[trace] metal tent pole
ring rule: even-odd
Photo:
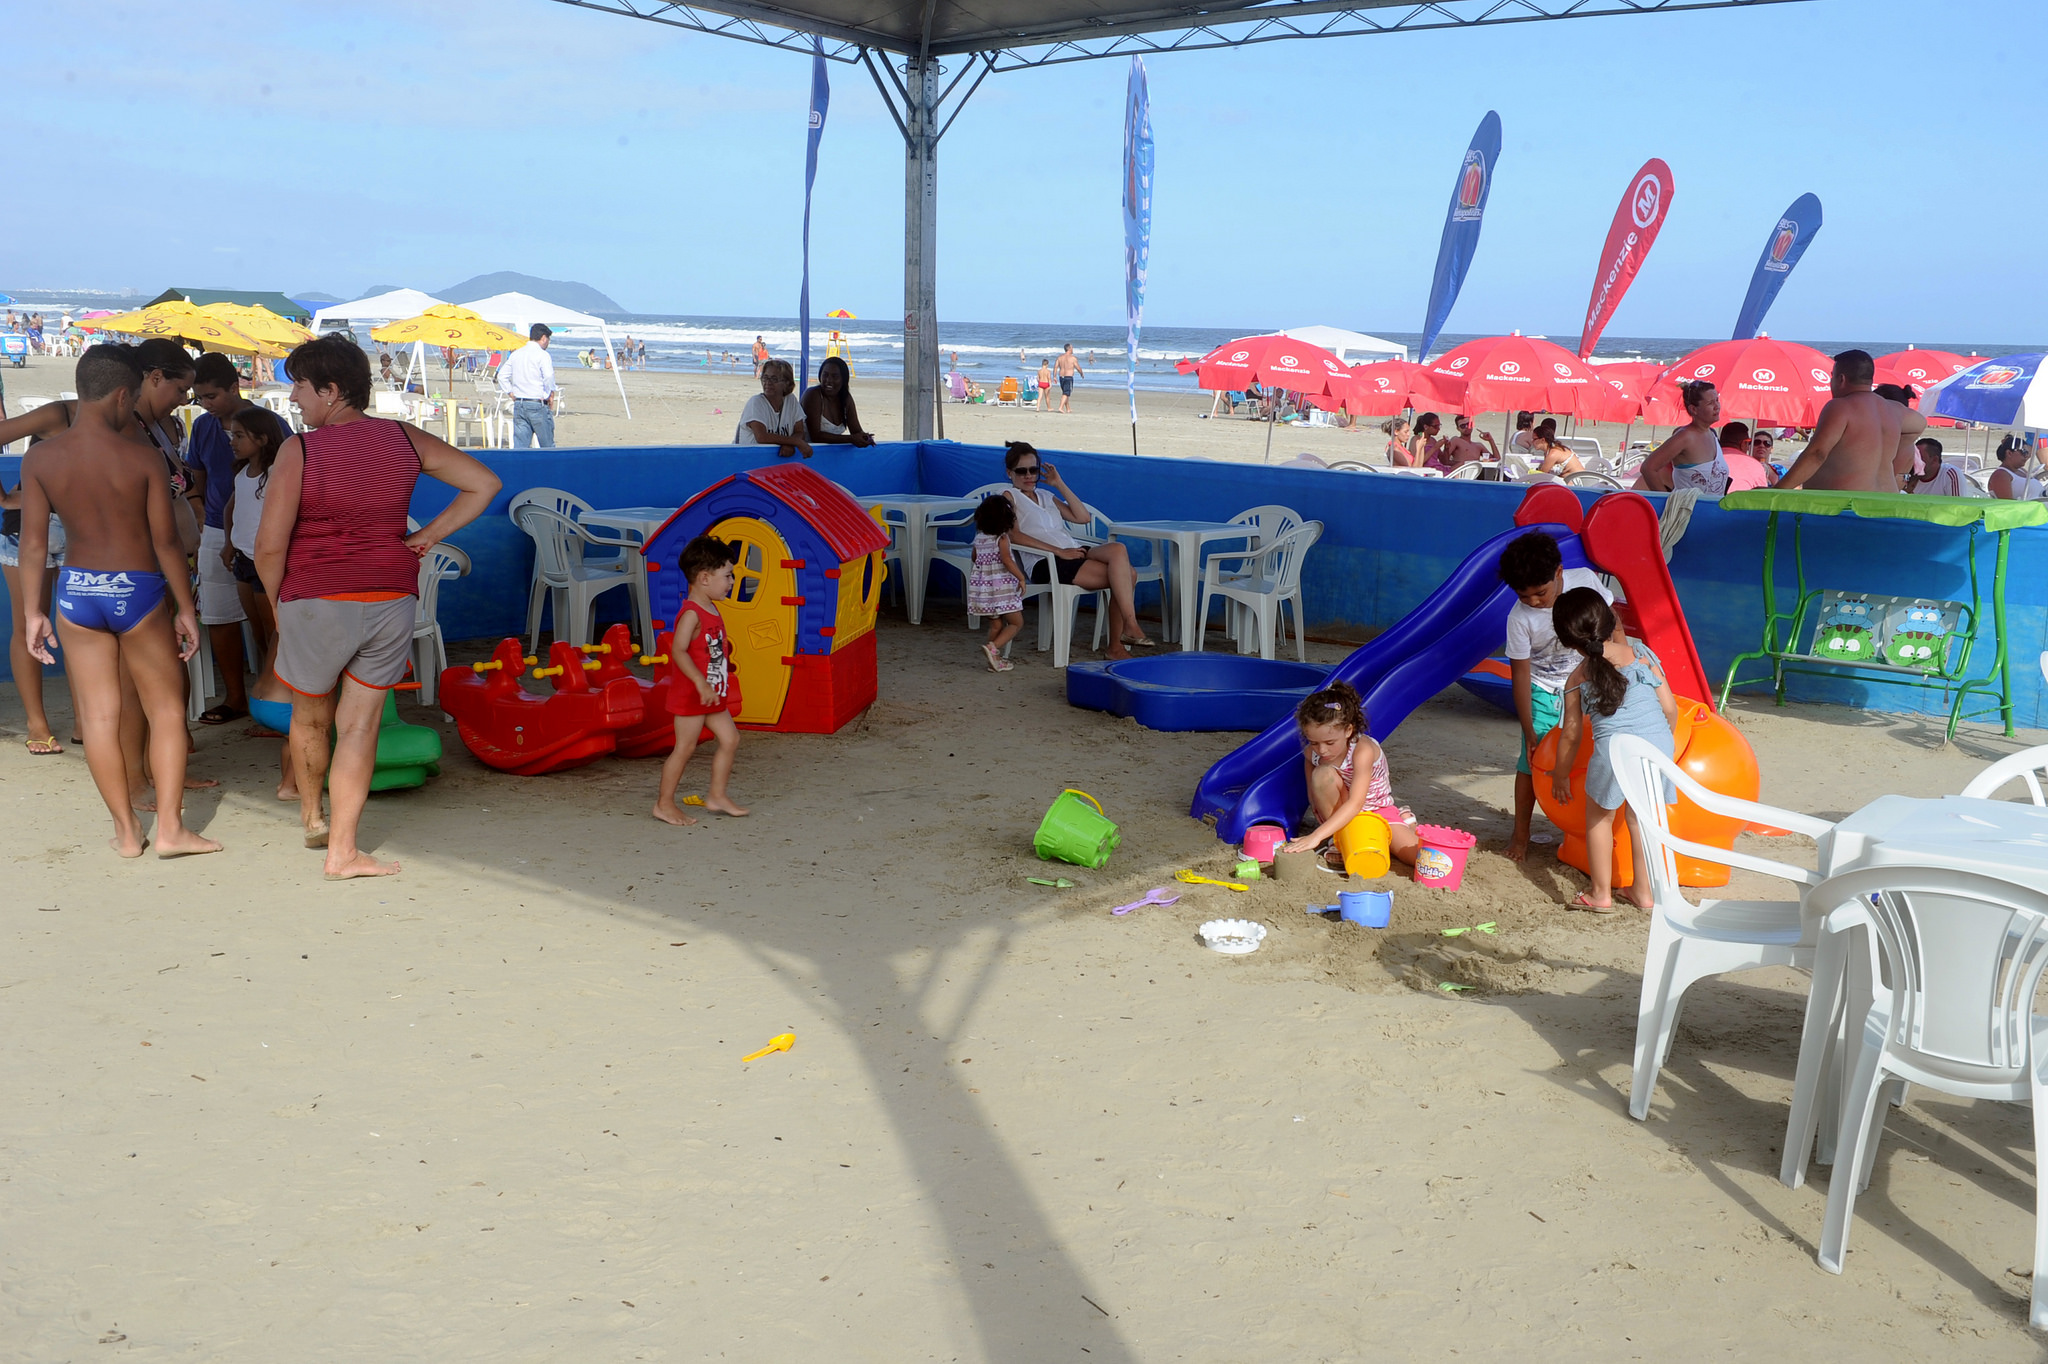
[[[905,112],[904,330],[903,433],[905,440],[933,439],[940,393],[935,290],[937,211],[936,167],[940,65],[930,56],[911,57],[904,67]]]

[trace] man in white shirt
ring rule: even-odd
[[[500,391],[513,399],[513,448],[526,449],[535,439],[541,448],[555,448],[553,403],[558,390],[551,358],[548,353],[552,332],[545,324],[534,323],[529,330],[529,343],[506,358],[499,367],[498,384]]]
[[[1957,467],[1943,464],[1943,444],[1934,438],[1922,438],[1915,443],[1920,471],[1906,474],[1906,490],[1915,494],[1961,497],[1974,495],[1974,490],[1967,485]]]

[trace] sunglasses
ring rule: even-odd
[[[1039,473],[1039,466],[1018,466],[1011,471],[1013,476],[1029,476],[1036,477]]]

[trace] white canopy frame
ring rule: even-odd
[[[604,319],[551,303],[525,293],[511,291],[460,305],[466,307],[488,321],[525,333],[534,323],[557,327],[594,327],[599,330],[627,420],[633,419],[623,381],[623,375]]]

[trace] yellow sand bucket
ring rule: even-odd
[[[1384,876],[1390,870],[1390,830],[1385,818],[1370,812],[1362,812],[1336,833],[1334,843],[1343,859],[1348,874],[1368,879]]]
[[[1114,822],[1108,820],[1099,803],[1086,793],[1068,787],[1051,805],[1034,835],[1034,849],[1041,860],[1058,860],[1093,869],[1101,868],[1120,844],[1120,834]]]

